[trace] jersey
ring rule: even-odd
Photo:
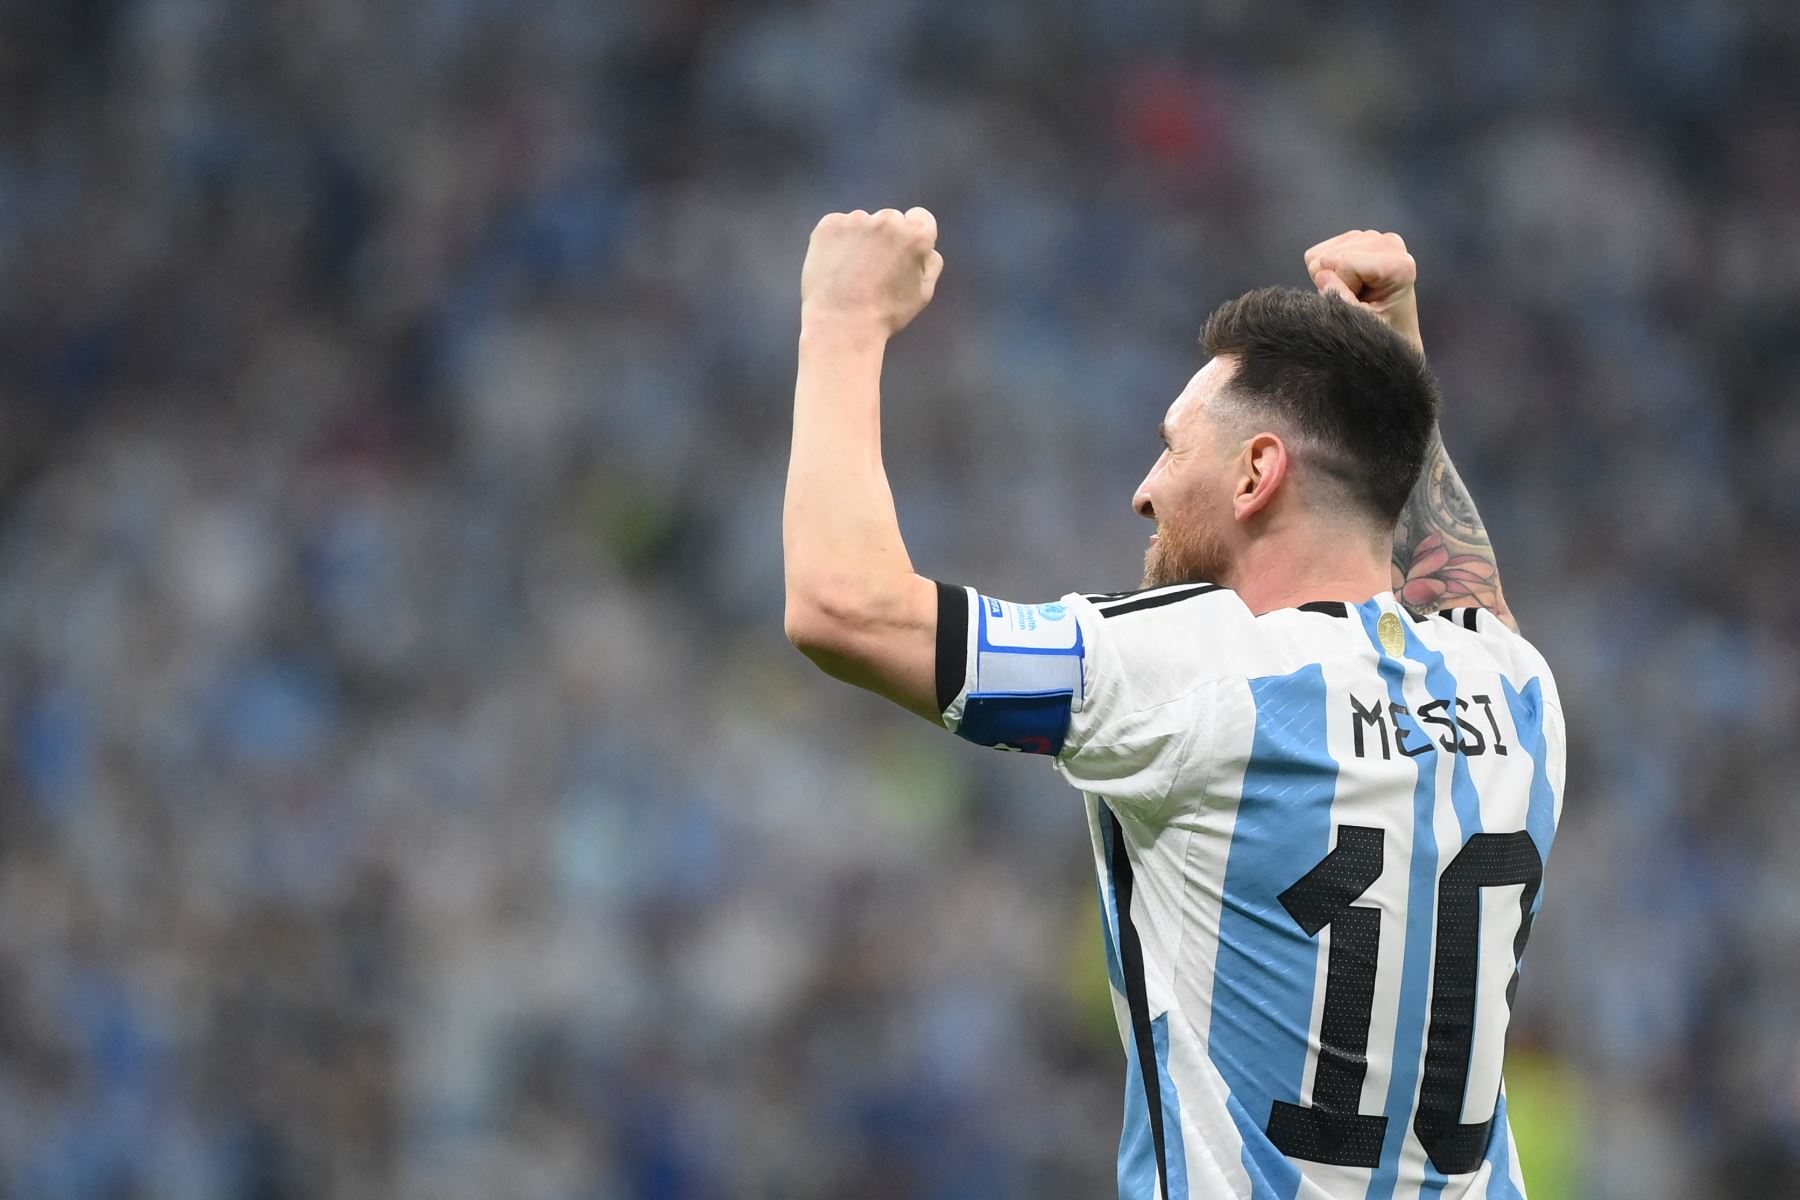
[[[1360,604],[1324,602],[1255,615],[1231,589],[1190,583],[1130,594],[1068,595],[1055,604],[1023,605],[940,585],[938,689],[945,727],[978,744],[1052,756],[1058,772],[1084,794],[1100,894],[1107,965],[1128,1071],[1117,1180],[1122,1200],[1417,1200],[1522,1200],[1524,1189],[1507,1118],[1501,1061],[1521,957],[1543,897],[1542,876],[1559,818],[1564,778],[1564,726],[1553,678],[1540,653],[1491,614],[1471,607],[1416,618],[1386,592]]]

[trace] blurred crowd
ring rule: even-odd
[[[812,672],[782,639],[779,519],[801,256],[813,221],[832,208],[931,205],[948,265],[936,302],[888,355],[887,461],[918,568],[1021,600],[1136,584],[1145,535],[1128,506],[1209,308],[1253,285],[1303,282],[1303,248],[1351,226],[1400,230],[1421,262],[1424,338],[1446,390],[1445,436],[1490,525],[1513,608],[1558,671],[1572,738],[1566,811],[1514,1021],[1512,1101],[1534,1198],[1800,1196],[1800,569],[1800,7],[1735,0],[1303,5],[1294,0],[788,0],[62,0],[0,5],[0,1195],[27,1200],[1073,1198],[1108,1194],[1124,1094],[1079,801],[1039,762],[979,753]]]

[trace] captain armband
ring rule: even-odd
[[[965,652],[973,650],[974,670],[963,672],[967,687],[956,735],[981,745],[1027,753],[1056,755],[1062,750],[1073,714],[1084,701],[1084,638],[1076,614],[1063,603],[1020,604],[967,592],[974,605],[972,646],[965,642]]]

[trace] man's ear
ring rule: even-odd
[[[1291,461],[1286,446],[1276,434],[1264,432],[1249,438],[1240,454],[1239,475],[1233,499],[1235,518],[1241,522],[1248,520],[1264,510],[1284,484]]]

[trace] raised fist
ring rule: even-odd
[[[1373,312],[1422,351],[1415,290],[1417,267],[1399,234],[1356,229],[1342,234],[1307,249],[1304,260],[1310,277],[1321,294],[1333,294]]]
[[[933,214],[919,206],[902,213],[891,208],[875,212],[834,213],[824,217],[813,232],[803,268],[801,286],[803,317],[868,322],[886,336],[902,330],[931,300],[944,260],[934,248],[938,229]]]

